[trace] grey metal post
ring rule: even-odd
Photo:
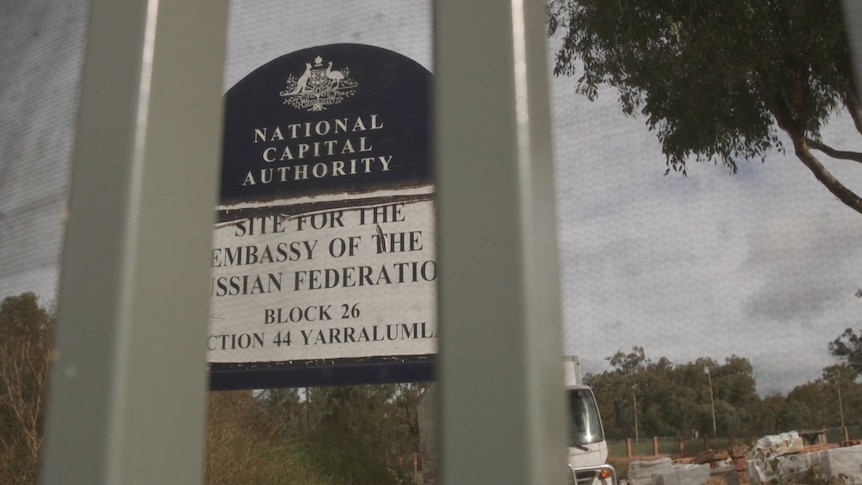
[[[227,1],[93,0],[72,180],[72,191],[59,298],[57,346],[59,353],[52,371],[47,422],[47,438],[42,482],[49,484],[134,484],[201,483],[206,379],[204,346],[208,316],[208,264],[220,153],[221,105]]]
[[[854,73],[856,76],[856,85],[857,91],[862,89],[862,56],[862,31],[859,27],[862,20],[862,2],[855,0],[843,0],[843,6],[844,20],[848,35],[848,41]]]
[[[441,392],[441,460],[443,483],[562,483],[566,469],[563,434],[562,354],[558,262],[555,227],[543,2],[537,0],[487,1],[441,0],[435,3],[435,137],[439,237],[441,349],[439,363]]]

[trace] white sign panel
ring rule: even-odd
[[[216,228],[212,253],[212,320],[208,346],[211,362],[242,362],[345,358],[378,355],[420,355],[436,353],[436,289],[437,267],[435,259],[433,202],[429,194],[417,194],[416,198],[373,205],[353,205],[313,212],[281,213],[277,210],[220,224]]]

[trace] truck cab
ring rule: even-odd
[[[607,463],[608,449],[603,430],[601,418],[593,391],[581,382],[580,371],[577,357],[567,356],[564,360],[564,368],[566,380],[567,410],[567,458],[569,470],[569,483],[575,485],[617,485],[616,473],[613,467]]]

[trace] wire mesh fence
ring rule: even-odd
[[[739,437],[721,436],[717,437],[701,436],[694,438],[677,437],[648,437],[630,438],[626,440],[608,440],[610,457],[630,458],[643,457],[668,456],[674,458],[693,456],[708,450],[722,450],[730,448],[733,443],[751,446],[759,437]],[[831,445],[853,444],[862,440],[862,424],[844,427],[832,427],[813,430],[805,430],[800,433],[805,445]]]

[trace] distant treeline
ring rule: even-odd
[[[692,362],[675,364],[663,356],[655,361],[647,357],[642,347],[634,347],[630,353],[619,351],[607,358],[613,370],[597,374],[587,374],[585,381],[595,392],[604,421],[605,432],[609,439],[623,439],[628,437],[683,436],[687,439],[697,439],[705,434],[724,437],[732,433],[738,438],[757,437],[786,431],[840,426],[843,419],[844,425],[859,424],[862,407],[862,386],[855,381],[860,371],[847,362],[827,367],[820,378],[797,386],[786,395],[776,394],[761,398],[756,391],[752,365],[746,358],[732,355],[720,363],[710,358],[699,358]],[[831,353],[840,358],[850,354],[837,352],[836,342],[850,342],[846,333],[829,345]]]

